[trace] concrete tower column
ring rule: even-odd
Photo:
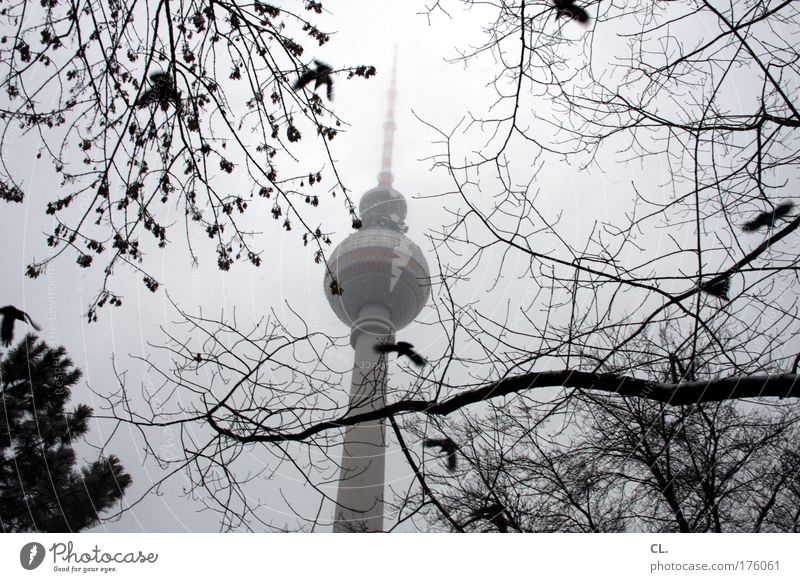
[[[384,129],[383,160],[377,186],[363,194],[359,203],[359,213],[362,220],[361,228],[342,241],[330,255],[323,285],[328,303],[340,320],[351,329],[351,344],[355,351],[348,415],[364,413],[383,407],[386,401],[387,379],[386,357],[374,350],[380,342],[394,343],[394,333],[411,323],[425,306],[429,296],[429,270],[423,252],[406,234],[407,204],[402,194],[393,188],[392,160],[396,87],[396,72],[393,71],[389,99],[389,109]],[[383,421],[374,421],[346,427],[335,513],[333,532],[383,532],[386,433]]]
[[[385,468],[385,427],[383,421],[374,421],[347,427],[345,434],[333,532],[383,532],[383,519]],[[348,415],[358,414],[381,408],[385,405],[386,396],[387,370],[386,358],[374,350],[379,343],[395,341],[390,311],[383,305],[371,304],[362,307],[351,333],[351,344],[355,351]]]

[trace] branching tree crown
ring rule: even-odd
[[[262,251],[254,240],[258,216],[271,215],[282,227],[312,244],[314,261],[322,263],[331,238],[317,211],[322,196],[340,196],[356,227],[359,223],[355,208],[333,162],[330,143],[343,125],[324,96],[309,90],[295,90],[293,84],[312,62],[308,44],[318,49],[331,38],[313,23],[323,10],[321,2],[305,1],[278,7],[264,2],[232,3],[211,0],[168,2],[99,0],[77,3],[24,0],[4,4],[0,12],[0,62],[3,68],[0,89],[9,99],[0,109],[0,197],[9,202],[21,202],[26,194],[17,176],[31,174],[30,160],[18,157],[19,147],[9,147],[21,134],[34,140],[37,172],[53,171],[53,181],[60,181],[59,192],[46,202],[46,212],[56,223],[46,242],[53,250],[46,259],[30,262],[26,275],[37,278],[56,257],[72,255],[81,269],[102,262],[104,277],[101,289],[87,311],[92,322],[101,306],[122,304],[122,293],[113,291],[112,270],[123,263],[138,272],[149,291],[161,286],[144,257],[186,236],[191,260],[198,260],[190,232],[197,227],[214,243],[218,268],[228,270],[237,259],[261,266]],[[332,70],[335,81],[375,75],[373,66],[360,65]],[[230,175],[246,175],[238,192],[231,186]]]

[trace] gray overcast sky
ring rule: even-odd
[[[343,180],[354,198],[375,185],[380,164],[387,91],[394,48],[398,50],[398,92],[394,162],[395,186],[409,198],[410,236],[427,251],[425,231],[445,219],[435,199],[430,202],[412,199],[445,188],[443,178],[430,173],[430,163],[420,160],[435,151],[435,135],[415,118],[412,112],[445,128],[453,127],[477,102],[477,93],[486,93],[482,78],[443,60],[456,54],[453,48],[477,33],[482,21],[479,10],[454,12],[452,21],[439,14],[431,27],[421,13],[424,2],[326,2],[320,29],[336,32],[323,48],[307,42],[305,58],[318,58],[335,66],[373,64],[380,73],[371,79],[336,80],[335,111],[349,125],[331,144]],[[52,264],[46,275],[34,280],[20,276],[28,262],[47,254],[43,233],[52,230],[50,218],[44,215],[44,204],[52,199],[59,186],[51,172],[34,162],[35,140],[28,135],[13,144],[19,151],[17,171],[25,173],[26,201],[21,205],[3,205],[3,227],[0,233],[6,277],[0,282],[4,303],[21,306],[43,325],[42,337],[52,344],[63,345],[84,374],[84,383],[74,391],[71,404],[87,403],[99,410],[101,404],[89,389],[102,393],[119,387],[113,370],[124,371],[127,388],[136,391],[142,384],[159,383],[158,375],[132,357],[150,357],[163,362],[163,355],[151,346],[166,342],[161,328],[180,334],[173,324],[178,319],[163,290],[151,295],[141,284],[139,276],[120,268],[115,273],[115,288],[121,290],[123,308],[101,310],[99,321],[88,325],[84,314],[99,285],[99,270],[80,270],[68,258]],[[237,263],[228,274],[218,270],[212,247],[203,248],[198,268],[191,267],[179,241],[160,256],[152,251],[147,258],[172,298],[186,311],[214,316],[236,314],[237,322],[254,322],[273,309],[286,317],[286,302],[300,310],[311,326],[341,337],[348,332],[327,307],[322,288],[323,271],[296,236],[287,236],[267,214],[256,245],[266,249],[264,265],[259,269]],[[217,531],[219,524],[215,513],[198,511],[203,504],[180,496],[186,480],[179,473],[167,483],[161,496],[150,495],[118,522],[99,526],[98,531]],[[138,435],[121,426],[107,449],[118,455],[135,480],[126,497],[135,500],[164,473],[151,461],[144,458]],[[250,490],[270,507],[276,526],[297,524],[280,495],[298,499],[298,474],[281,474]],[[321,197],[338,221],[337,242],[351,231],[341,198]],[[105,443],[112,426],[100,422],[89,434],[90,443]],[[404,477],[402,462],[390,454],[388,481]],[[412,326],[403,335],[428,348],[435,338],[424,337]],[[162,447],[165,452],[177,445],[175,433],[164,431]],[[232,175],[233,187],[249,188],[245,172]],[[344,367],[351,352],[345,349],[338,356]],[[87,461],[96,453],[85,448]],[[205,244],[198,232],[196,244]]]
[[[430,155],[442,152],[440,137],[416,117],[449,132],[472,113],[485,111],[497,97],[491,84],[496,64],[489,53],[466,68],[462,65],[444,62],[457,56],[457,49],[477,43],[492,9],[461,10],[453,3],[452,19],[436,11],[430,24],[423,14],[425,2],[351,2],[327,1],[320,29],[335,31],[330,42],[319,48],[308,42],[305,56],[338,65],[373,64],[380,73],[372,79],[336,80],[335,111],[349,125],[331,144],[343,180],[354,198],[375,185],[380,164],[387,89],[395,45],[399,55],[394,162],[395,186],[409,199],[409,235],[425,250],[432,268],[435,262],[426,233],[449,219],[439,198],[423,198],[453,189],[446,175],[431,171]],[[174,326],[177,316],[162,290],[153,295],[143,288],[137,275],[120,268],[115,274],[115,287],[122,291],[124,307],[103,309],[98,323],[88,324],[84,313],[99,284],[99,270],[81,271],[69,259],[54,263],[46,275],[34,281],[17,275],[2,280],[4,302],[22,306],[44,324],[43,337],[51,343],[64,345],[84,374],[86,385],[75,391],[72,403],[87,402],[99,410],[101,404],[87,388],[102,393],[118,388],[112,365],[112,354],[129,390],[160,383],[158,375],[136,358],[147,357],[166,364],[165,354],[152,347],[166,342],[162,327],[175,335],[183,332]],[[159,257],[155,250],[147,258],[172,298],[186,312],[229,317],[235,312],[238,323],[247,325],[275,310],[280,317],[290,317],[286,303],[299,310],[312,328],[343,337],[348,332],[327,307],[321,284],[323,272],[296,236],[288,236],[265,214],[256,245],[268,250],[260,270],[237,263],[229,273],[218,271],[212,249],[198,230],[194,241],[202,250],[199,267],[192,268],[178,241]],[[612,207],[607,198],[620,193],[626,177],[616,173],[575,174],[561,165],[543,170],[534,188],[537,210],[554,219],[560,214],[564,224],[563,237],[578,240]],[[20,274],[31,259],[47,253],[42,233],[52,228],[42,209],[57,187],[51,175],[31,163],[34,149],[29,137],[20,142],[20,171],[27,171],[25,204],[5,207],[0,243],[8,250],[2,259],[11,272]],[[216,513],[199,511],[203,503],[179,495],[187,484],[181,473],[169,480],[160,496],[150,495],[118,522],[99,526],[100,531],[216,531],[219,525]],[[277,526],[296,527],[296,520],[284,499],[288,499],[296,512],[314,514],[315,495],[285,463],[277,475],[247,489],[271,510],[265,515]],[[135,480],[126,498],[134,501],[164,473],[143,455],[139,435],[122,426],[107,449],[118,455]],[[485,300],[486,316],[503,315],[509,297],[522,301],[532,298],[531,289],[509,277],[485,296],[494,268],[488,263],[474,274],[472,284],[459,292],[464,301]],[[411,325],[402,335],[430,355],[444,350],[444,336],[429,333],[431,328]],[[387,481],[400,489],[407,485],[408,471],[396,446],[389,452]],[[339,218],[335,243],[351,232],[341,199],[322,196],[325,212]],[[474,127],[459,140],[467,156],[485,139]],[[91,443],[105,443],[112,426],[100,422],[88,437]],[[164,430],[160,450],[168,452],[180,444],[175,433]],[[250,189],[246,173],[232,175],[230,188]],[[346,348],[335,355],[344,370],[352,353]],[[520,148],[516,162],[525,165],[528,152]],[[420,320],[435,321],[434,312],[422,312]],[[253,466],[269,463],[254,452]],[[395,371],[394,380],[402,383],[402,375]]]
[[[494,9],[478,6],[466,12],[452,3],[451,18],[435,12],[430,24],[422,14],[426,2],[409,0],[362,2],[328,0],[319,28],[336,32],[323,48],[306,42],[306,61],[316,57],[336,67],[372,63],[380,74],[372,79],[336,80],[335,111],[349,126],[330,143],[341,177],[355,199],[377,183],[389,76],[395,45],[399,54],[394,164],[395,186],[409,200],[409,236],[422,247],[433,270],[435,261],[427,235],[449,219],[446,210],[454,199],[430,197],[453,188],[444,172],[431,170],[430,156],[441,151],[440,137],[417,118],[450,132],[472,112],[485,112],[497,97],[492,82],[497,65],[488,53],[468,67],[444,62],[457,55],[456,48],[477,44]],[[21,277],[27,263],[48,253],[43,234],[53,228],[42,210],[58,188],[50,172],[35,165],[32,135],[15,142],[28,196],[22,205],[1,205],[4,278],[0,281],[3,303],[21,306],[45,327],[41,335],[50,343],[63,345],[84,374],[85,385],[75,391],[72,403],[86,402],[99,410],[101,403],[92,392],[106,393],[117,389],[114,365],[131,390],[160,381],[139,358],[147,357],[168,365],[168,355],[154,347],[167,341],[163,331],[180,335],[185,331],[174,323],[178,318],[163,289],[153,295],[142,286],[139,276],[121,268],[115,274],[115,288],[122,290],[124,307],[101,310],[98,323],[86,323],[87,304],[99,287],[100,270],[78,270],[71,259],[58,261],[38,280]],[[348,332],[328,308],[322,292],[323,267],[316,264],[297,236],[288,236],[266,212],[258,225],[257,246],[267,250],[261,269],[237,262],[229,273],[219,272],[212,249],[198,230],[195,241],[201,248],[199,267],[192,267],[179,239],[160,256],[152,250],[146,258],[173,300],[186,312],[231,317],[245,327],[275,311],[280,318],[292,319],[289,306],[299,312],[312,329],[342,337]],[[582,171],[557,160],[540,169],[531,189],[537,210],[550,221],[560,220],[559,234],[570,242],[582,241],[597,221],[613,220],[632,210],[632,180],[647,174],[652,198],[667,200],[674,192],[669,170],[660,160],[613,165],[607,172],[592,166]],[[180,473],[169,480],[160,496],[150,495],[119,521],[98,527],[100,531],[217,531],[219,524],[216,513],[200,511],[203,502],[181,496],[186,481]],[[492,286],[496,267],[490,254],[473,274],[470,284],[456,291],[461,302],[481,301],[484,316],[502,319],[510,302],[525,303],[536,296],[532,285],[511,275],[524,275],[526,264],[507,264],[507,277]],[[284,463],[276,476],[253,483],[247,490],[269,509],[263,515],[276,526],[298,527],[293,511],[313,517],[317,495]],[[152,459],[144,459],[139,435],[120,426],[107,450],[118,455],[135,480],[126,497],[130,503],[164,475]],[[403,330],[403,337],[433,356],[444,352],[446,337],[423,323],[436,321],[431,308],[420,315],[421,323]],[[649,243],[640,256],[621,257],[625,264],[645,263],[651,254],[692,235],[690,229],[672,229],[668,240],[664,231],[646,233]],[[335,217],[335,244],[351,231],[341,197],[321,196],[323,213]],[[396,446],[388,454],[388,481],[400,490],[408,484],[408,471]],[[467,157],[486,140],[477,126],[455,137]],[[510,151],[514,167],[536,170],[531,149],[520,145]],[[598,39],[592,54],[600,63],[624,42],[618,38]],[[90,443],[105,443],[113,427],[101,421],[89,435]],[[164,453],[181,446],[176,434],[165,430],[157,438]],[[248,175],[243,170],[229,177],[229,188],[249,191]],[[352,352],[344,346],[331,358],[345,370],[352,360]],[[255,451],[249,460],[254,468],[269,462],[269,454]],[[542,250],[558,249],[558,241],[542,236]],[[535,113],[537,99],[528,96],[523,106]],[[484,199],[477,195],[476,204],[493,204],[490,189]],[[393,380],[400,386],[408,379],[395,370]],[[564,33],[579,36],[581,29],[566,27]],[[350,379],[346,377],[339,399],[344,398]]]

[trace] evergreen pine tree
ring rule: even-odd
[[[63,347],[53,348],[29,334],[0,361],[0,530],[7,532],[76,532],[90,527],[99,522],[99,514],[120,499],[132,480],[115,456],[111,455],[78,470],[73,444],[88,431],[92,408],[82,404],[71,411],[64,409],[73,387],[81,379],[81,371],[73,366]]]

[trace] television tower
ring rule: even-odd
[[[387,358],[374,349],[381,342],[394,342],[394,333],[411,323],[421,311],[429,297],[429,270],[421,249],[406,236],[407,203],[402,194],[393,188],[392,159],[395,126],[394,111],[396,96],[396,54],[388,97],[388,112],[385,124],[382,163],[377,186],[363,194],[358,205],[363,227],[338,244],[328,260],[329,269],[324,280],[324,291],[331,307],[341,321],[351,328],[350,342],[355,351],[348,415],[359,414],[383,407],[386,400]],[[383,532],[383,512],[386,442],[384,421],[374,421],[346,427],[333,532]],[[331,286],[335,280],[343,292],[333,295]]]

